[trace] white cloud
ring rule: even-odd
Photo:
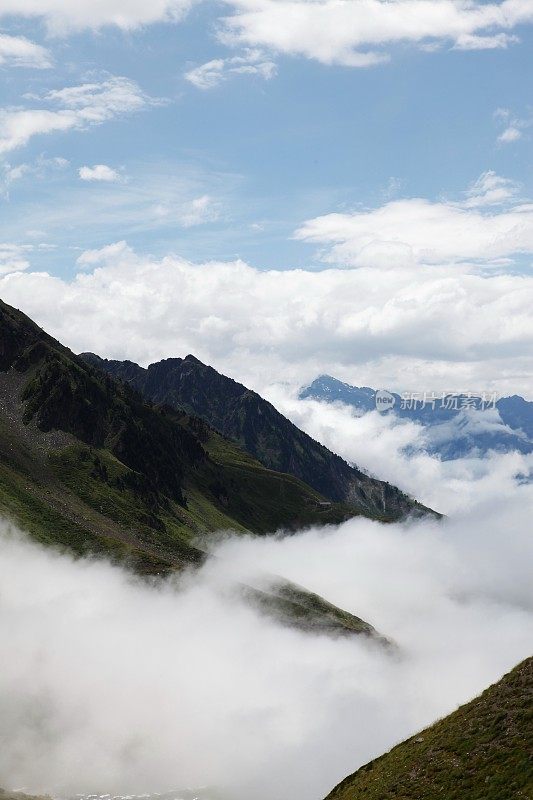
[[[77,265],[83,269],[89,269],[107,262],[112,263],[116,260],[126,258],[132,253],[125,241],[121,241],[99,249],[89,250],[82,253],[76,261]]]
[[[416,268],[261,271],[239,261],[195,264],[174,256],[159,260],[136,255],[124,242],[81,255],[80,266],[94,270],[77,276],[73,281],[31,273],[6,276],[0,283],[0,297],[22,309],[63,342],[78,352],[90,350],[108,357],[129,358],[144,363],[192,352],[218,369],[257,388],[281,379],[300,385],[323,371],[358,385],[383,385],[393,389],[482,389],[533,394],[533,278],[527,275],[477,274],[465,268],[434,267],[428,271]]]
[[[18,37],[0,33],[0,66],[28,67],[42,69],[50,67],[52,63],[49,51],[45,48],[31,41],[24,37]]]
[[[190,70],[185,73],[185,78],[196,87],[203,90],[212,88],[231,77],[237,75],[253,75],[268,80],[276,74],[276,65],[270,60],[266,59],[264,54],[257,50],[248,50],[241,56],[237,56],[224,59],[214,59]]]
[[[0,17],[19,16],[42,18],[46,24],[50,34],[61,35],[86,28],[96,30],[104,26],[116,26],[124,30],[131,30],[141,26],[159,22],[173,22],[181,18],[197,0],[152,0],[148,3],[144,0],[77,0],[73,2],[65,2],[65,0],[0,0]]]
[[[331,213],[305,222],[295,233],[295,238],[325,246],[322,256],[325,261],[352,266],[384,267],[454,263],[473,261],[488,264],[496,260],[520,254],[533,254],[533,204],[509,204],[517,190],[513,183],[490,171],[483,174],[469,190],[467,200],[459,202],[445,201],[435,202],[420,198],[394,200],[378,208],[346,213]],[[505,204],[500,208],[484,209],[484,207]]]
[[[453,49],[462,50],[475,50],[498,49],[506,49],[508,45],[516,43],[519,41],[518,37],[509,35],[504,33],[500,33],[492,36],[481,36],[469,34],[464,34],[458,37]]]
[[[86,166],[79,168],[78,172],[80,179],[84,181],[113,182],[120,180],[120,175],[118,172],[107,165],[103,164],[97,164],[92,167]]]
[[[6,243],[0,243],[0,275],[21,271],[28,269],[30,265],[26,254],[33,249],[31,245],[22,245]]]
[[[467,191],[467,199],[464,204],[467,208],[471,208],[502,204],[509,201],[517,195],[519,188],[515,182],[497,175],[494,171],[490,170],[485,172],[471,185]]]
[[[0,109],[0,154],[24,146],[35,135],[75,129],[83,129],[91,125],[99,124],[118,116],[140,110],[149,103],[158,102],[146,97],[135,82],[123,77],[112,77],[99,83],[89,83],[51,91],[45,94],[41,100],[49,105],[59,105],[60,110],[8,108]]]
[[[522,132],[516,127],[512,125],[506,128],[498,138],[498,142],[499,141],[503,143],[508,143],[516,141],[522,137]]]
[[[328,64],[341,64],[349,66],[368,66],[388,58],[385,48],[398,43],[409,43],[426,48],[446,42],[459,49],[489,49],[505,47],[517,39],[507,32],[522,24],[530,24],[533,20],[533,5],[530,0],[505,0],[499,3],[466,2],[462,0],[397,0],[391,3],[380,0],[315,0],[308,2],[293,0],[227,0],[235,14],[225,18],[221,38],[231,44],[268,48],[281,53],[304,56]]]

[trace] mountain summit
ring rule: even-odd
[[[164,404],[200,417],[221,434],[239,445],[268,469],[290,474],[303,481],[321,494],[330,502],[347,504],[355,513],[383,520],[398,520],[410,514],[420,514],[429,511],[390,484],[371,477],[349,464],[298,428],[258,394],[189,355],[184,358],[170,358],[152,364],[146,369],[130,361],[104,360],[93,354],[85,353],[81,357],[87,362],[128,383],[154,404]]]

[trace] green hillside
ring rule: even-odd
[[[336,523],[350,516],[350,508],[341,504],[322,505],[324,497],[295,477],[265,468],[232,442],[219,435],[204,422],[183,412],[146,403],[130,386],[85,363],[35,325],[30,319],[0,301],[0,512],[17,523],[43,544],[60,545],[79,555],[97,554],[128,563],[138,572],[158,574],[202,563],[209,534],[223,529],[264,535],[280,529],[293,530],[313,524]],[[347,625],[344,613],[339,610],[338,629],[373,633],[373,629],[354,616]],[[321,611],[305,600],[309,626],[321,623]],[[276,603],[282,617],[287,617],[288,603]],[[300,621],[303,608],[295,602],[296,617]]]
[[[533,658],[528,658],[477,698],[453,713],[360,769],[340,783],[328,796],[327,800],[527,800],[533,799]]]

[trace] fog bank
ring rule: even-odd
[[[216,785],[229,800],[318,800],[347,773],[479,692],[533,650],[533,588],[529,577],[533,546],[529,532],[533,500],[533,486],[519,486],[512,495],[446,521],[384,526],[360,518],[327,530],[311,530],[285,539],[225,538],[215,547],[216,557],[196,576],[152,587],[103,562],[79,561],[39,547],[2,525],[0,549],[0,701],[0,785],[63,796],[77,792],[139,793],[188,786]],[[369,621],[399,645],[391,653],[361,638],[335,639],[296,632],[261,616],[227,588],[233,579],[251,577],[260,570],[288,577]]]

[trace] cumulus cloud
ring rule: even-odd
[[[16,36],[0,33],[0,66],[28,67],[40,69],[48,68],[52,65],[51,56],[47,49],[29,40],[25,37]]]
[[[104,563],[70,559],[3,532],[0,541],[0,579],[2,587],[0,626],[1,774],[5,786],[66,796],[79,792],[135,793],[211,785],[235,800],[289,797],[299,800],[320,800],[341,777],[470,698],[531,652],[533,601],[530,573],[532,539],[528,534],[533,487],[521,486],[510,500],[498,497],[449,522],[386,526],[360,519],[329,530],[313,530],[285,539],[224,539],[200,575],[149,586]],[[370,621],[398,644],[391,652],[360,639],[334,639],[295,632],[260,616],[230,589],[234,579],[256,581],[258,563],[264,572],[285,576]]]
[[[241,261],[193,263],[172,255],[159,260],[136,254],[124,242],[80,256],[84,271],[71,281],[36,273],[5,275],[0,284],[0,294],[6,301],[20,308],[75,351],[93,351],[108,357],[129,358],[145,364],[162,358],[193,353],[216,368],[259,389],[275,380],[286,380],[299,386],[324,371],[357,385],[386,386],[393,390],[418,389],[441,391],[455,389],[532,393],[533,354],[533,279],[526,274],[476,273],[464,268],[409,268],[307,271],[301,270],[268,271],[256,269]]]
[[[391,201],[378,208],[364,209],[350,213],[331,213],[306,221],[295,233],[295,238],[326,246],[322,256],[326,261],[351,266],[407,266],[417,264],[436,264],[472,261],[488,264],[496,260],[522,254],[533,254],[533,207],[531,203],[511,202],[518,191],[514,182],[487,171],[470,188],[464,201],[431,201],[424,198],[410,198]]]
[[[197,88],[205,90],[213,88],[233,76],[242,75],[251,75],[260,77],[267,80],[273,77],[276,73],[276,64],[270,60],[259,50],[248,50],[242,55],[223,59],[221,58],[212,60],[190,70],[186,72],[184,77]]]
[[[81,180],[90,182],[94,181],[101,182],[114,182],[120,180],[120,175],[117,171],[105,164],[97,164],[91,167],[85,165],[78,169],[78,173]]]
[[[149,4],[142,0],[109,0],[105,2],[94,2],[94,0],[76,0],[76,2],[66,2],[62,0],[0,0],[0,17],[20,16],[43,19],[50,34],[61,35],[86,28],[96,30],[104,26],[116,26],[124,30],[131,30],[144,25],[168,21],[170,22],[180,20],[196,0],[153,0]]]
[[[0,155],[25,145],[36,135],[75,129],[81,130],[93,125],[97,125],[118,116],[140,110],[148,104],[158,102],[146,96],[135,82],[123,77],[112,76],[100,83],[88,83],[47,92],[42,98],[34,98],[50,107],[44,108],[0,108]],[[59,106],[58,110],[49,106]]]
[[[231,44],[270,48],[276,52],[315,59],[323,63],[362,67],[379,63],[388,58],[387,49],[401,42],[428,49],[440,44],[448,44],[455,48],[472,50],[502,48],[517,40],[509,31],[522,24],[530,24],[533,20],[533,6],[529,0],[505,0],[499,3],[465,2],[461,0],[424,0],[414,3],[409,0],[399,0],[393,3],[380,0],[350,0],[340,3],[335,0],[316,0],[312,2],[298,2],[294,0],[227,0],[235,13],[224,19],[221,38]]]
[[[446,44],[453,49],[473,50],[506,48],[520,39],[510,31],[533,20],[533,11],[530,0],[504,0],[500,3],[466,2],[462,0],[423,0],[416,3],[404,0],[391,3],[380,0],[350,0],[340,3],[335,0],[318,0],[302,2],[298,0],[225,0],[233,13],[220,19],[219,38],[227,44],[311,58],[326,64],[334,63],[357,67],[371,66],[389,60],[389,49],[397,43],[411,44],[429,52]],[[104,4],[80,0],[75,3],[66,3],[61,0],[0,0],[0,17],[20,16],[40,18],[45,21],[49,34],[62,35],[87,28],[94,30],[111,25],[127,30],[154,23],[179,21],[199,0],[156,0],[148,4],[140,0],[112,0]],[[220,72],[225,73],[232,58],[211,61],[193,73],[193,81],[202,88],[220,80]],[[274,69],[267,60],[263,68],[269,73]]]

